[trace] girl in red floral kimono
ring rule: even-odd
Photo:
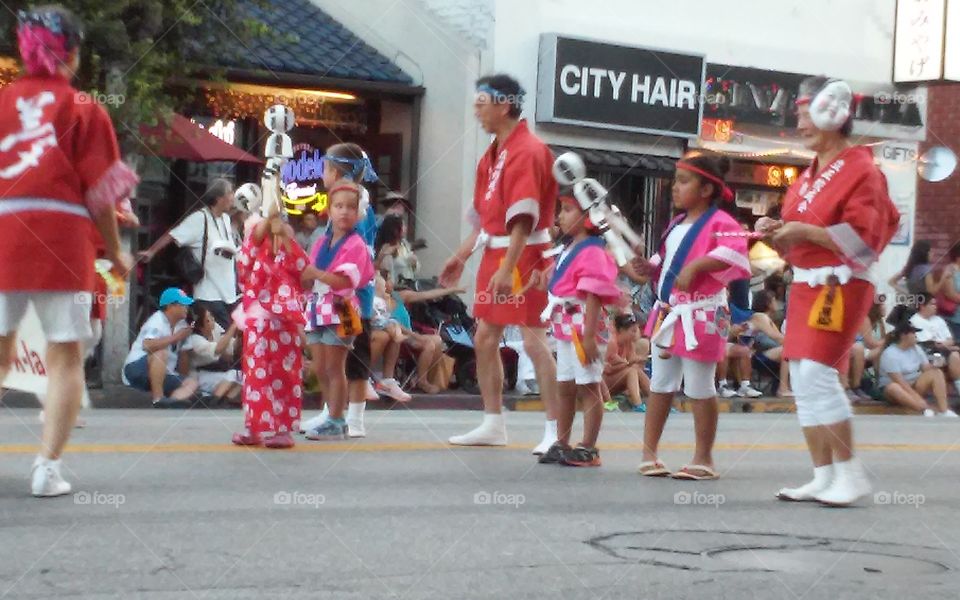
[[[269,448],[291,448],[294,444],[292,433],[299,425],[303,393],[301,328],[304,324],[301,275],[311,269],[305,251],[295,242],[292,229],[276,215],[264,220],[257,216],[250,217],[247,225],[248,233],[238,258],[238,274],[243,292],[241,308],[233,314],[243,331],[243,403],[246,431],[234,434],[232,442],[238,445],[263,445]],[[272,434],[264,439],[265,432]]]

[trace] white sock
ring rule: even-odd
[[[550,438],[556,440],[558,436],[558,429],[557,422],[555,419],[545,421],[545,427],[544,438]]]
[[[348,405],[347,420],[358,422],[362,422],[365,409],[366,402],[357,403],[351,402]]]
[[[814,475],[813,484],[816,486],[821,488],[826,486],[832,479],[834,474],[834,464],[828,464],[814,468]]]
[[[60,464],[60,459],[48,459],[38,454],[34,462],[34,466],[46,467],[47,466],[56,466]]]
[[[492,428],[497,429],[501,429],[505,427],[504,417],[502,413],[490,414],[492,413],[485,413],[482,425],[484,427]]]
[[[744,389],[750,387],[750,381],[748,380],[744,380],[746,381],[741,381],[740,384],[741,389]]]

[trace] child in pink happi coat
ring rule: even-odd
[[[639,472],[646,476],[664,476],[672,474],[657,457],[657,449],[675,394],[682,384],[685,395],[692,400],[696,438],[693,461],[672,475],[675,479],[716,479],[712,455],[718,420],[715,377],[717,363],[724,359],[730,321],[725,286],[734,279],[749,278],[751,273],[745,238],[726,234],[742,233],[742,228],[730,215],[717,206],[719,201],[732,202],[733,193],[723,180],[730,164],[727,159],[693,151],[678,161],[672,192],[674,204],[681,212],[668,226],[658,253],[650,259],[658,301],[647,323],[646,332],[651,338],[652,375],[645,422],[643,460]]]
[[[561,231],[572,239],[559,257],[548,287],[549,303],[542,317],[551,321],[553,334],[557,342],[557,374],[559,402],[557,416],[558,440],[537,461],[543,464],[562,464],[570,466],[601,466],[601,461],[596,445],[604,411],[601,390],[605,345],[608,339],[603,306],[620,301],[621,293],[616,284],[618,269],[613,259],[606,251],[604,242],[574,197],[561,196],[558,220]],[[583,403],[583,439],[577,447],[571,448],[569,444],[578,395]]]

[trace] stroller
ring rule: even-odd
[[[463,300],[454,294],[434,300],[407,305],[414,331],[419,333],[438,334],[444,342],[445,354],[454,359],[453,386],[465,392],[478,395],[479,389],[476,372],[476,358],[473,339],[476,324]],[[517,376],[518,354],[501,340],[500,352],[504,367],[504,389],[511,389],[515,386]],[[418,291],[425,291],[438,288],[438,284],[435,278],[401,282],[405,286]],[[406,356],[402,353],[397,369],[406,375],[415,371],[415,360],[408,361]]]

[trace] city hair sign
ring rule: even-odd
[[[541,34],[538,72],[536,121],[542,123],[556,123],[679,137],[694,138],[699,135],[702,116],[701,96],[706,66],[705,56],[607,43],[552,33]]]

